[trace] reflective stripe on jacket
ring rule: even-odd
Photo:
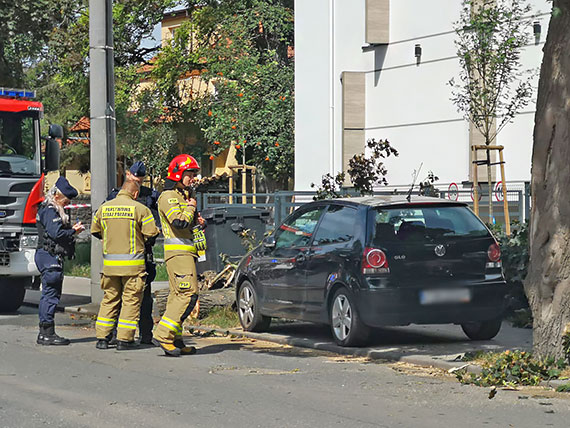
[[[159,231],[155,224],[153,215],[148,208],[133,199],[132,195],[128,192],[121,190],[115,198],[101,205],[94,216],[91,228],[92,234],[98,233],[102,235],[103,253],[103,274],[110,276],[123,276],[139,274],[145,271],[145,260],[144,256],[145,240],[158,235]]]
[[[196,256],[196,250],[193,243],[193,237],[192,228],[195,212],[195,207],[190,206],[182,193],[176,189],[162,191],[158,201],[158,207],[164,238],[164,256],[166,261],[177,255]],[[181,229],[174,226],[173,223],[177,220],[181,223],[188,223],[187,227]]]

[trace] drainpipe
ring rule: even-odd
[[[330,133],[330,162],[329,169],[331,175],[335,176],[335,125],[334,121],[335,117],[335,74],[334,49],[335,45],[334,36],[334,24],[335,16],[334,12],[335,6],[335,0],[330,0],[329,11],[329,56],[330,78],[329,110]]]

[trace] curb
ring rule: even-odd
[[[448,361],[429,356],[417,355],[403,355],[397,352],[384,352],[359,348],[351,348],[338,346],[331,343],[317,342],[309,339],[305,339],[286,337],[279,337],[266,333],[262,333],[246,332],[241,330],[229,329],[226,330],[200,326],[191,325],[186,328],[199,331],[224,333],[247,338],[267,341],[280,344],[331,352],[342,355],[364,357],[374,360],[384,361],[403,362],[414,365],[425,367],[431,367],[445,370],[451,374],[456,370],[465,369],[467,373],[480,374],[482,370],[481,366],[469,363]],[[538,384],[541,386],[555,389],[559,386],[569,384],[570,380],[553,379],[548,381],[542,381]]]
[[[212,332],[222,332],[241,337],[266,341],[280,344],[313,349],[349,356],[364,357],[373,360],[402,362],[425,367],[432,367],[442,369],[448,371],[454,371],[464,368],[471,373],[478,374],[482,371],[480,366],[463,362],[454,362],[423,355],[404,355],[398,352],[385,352],[360,348],[343,347],[327,342],[319,342],[309,339],[276,336],[266,333],[262,333],[246,332],[241,330],[229,329],[226,330],[200,326],[191,325],[186,328],[199,331]]]

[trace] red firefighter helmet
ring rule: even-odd
[[[187,154],[183,154],[175,157],[169,164],[167,178],[174,181],[179,182],[181,179],[184,171],[188,170],[193,171],[198,171],[200,168],[196,160],[191,156]]]

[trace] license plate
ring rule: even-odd
[[[424,305],[437,304],[462,303],[468,303],[471,299],[471,294],[469,289],[461,288],[463,289],[444,289],[424,290],[420,291],[419,296],[420,304]]]

